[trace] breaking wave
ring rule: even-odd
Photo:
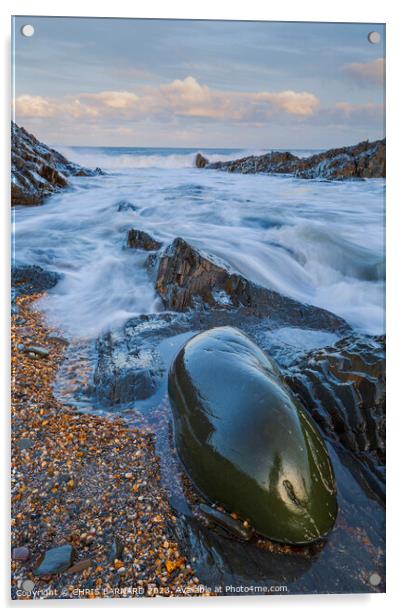
[[[272,177],[201,171],[192,167],[197,150],[101,148],[75,148],[64,152],[72,159],[90,167],[100,166],[113,172],[103,176],[71,178],[75,190],[56,194],[39,208],[18,208],[15,212],[15,251],[21,263],[34,263],[63,275],[63,279],[43,301],[43,308],[50,321],[73,335],[91,336],[119,325],[133,315],[162,310],[145,267],[146,253],[126,249],[127,231],[133,227],[146,231],[166,245],[179,235],[197,247],[220,258],[251,280],[298,300],[328,309],[343,317],[355,328],[366,333],[382,333],[384,329],[384,180],[371,180],[360,182],[326,182],[285,177]],[[237,157],[243,151],[227,150],[221,151],[203,150],[208,159]],[[122,200],[131,202],[132,207],[122,211],[118,206]]]
[[[213,151],[202,149],[190,149],[184,153],[161,148],[155,154],[155,150],[146,148],[127,149],[123,148],[83,148],[75,147],[71,148],[59,147],[59,151],[70,160],[87,167],[99,167],[107,171],[153,168],[158,169],[182,169],[195,167],[195,155],[199,152],[210,161],[230,160],[253,154],[259,155],[264,151],[231,150]]]

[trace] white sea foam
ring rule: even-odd
[[[112,154],[103,149],[81,149],[61,147],[59,151],[67,158],[84,166],[93,167],[99,167],[107,171],[126,170],[140,168],[178,169],[193,168],[195,165],[195,156],[198,151],[203,155],[211,162],[223,160],[232,160],[253,154],[258,155],[264,153],[263,151],[243,151],[239,150],[228,152],[224,151],[220,153],[210,153],[206,152],[201,148],[196,152],[194,151],[183,153],[152,153],[149,151],[142,153],[134,152],[126,153],[121,150]]]
[[[18,208],[15,212],[15,260],[22,263],[34,263],[63,274],[63,279],[42,303],[49,320],[72,335],[91,336],[122,323],[132,315],[162,310],[144,266],[146,253],[125,248],[127,231],[133,227],[146,231],[166,244],[179,235],[200,248],[218,256],[252,280],[296,299],[332,310],[362,332],[379,333],[384,331],[384,182],[380,180],[357,182],[322,182],[283,177],[233,174],[190,168],[195,152],[115,153],[88,150],[69,152],[70,158],[92,167],[101,165],[100,157],[105,156],[110,163],[102,166],[113,170],[113,160],[119,172],[92,178],[73,178],[74,190],[56,194],[43,206],[35,208]],[[122,200],[131,201],[138,209],[118,212],[116,203]],[[121,167],[121,156],[128,157],[131,166]],[[222,153],[206,152],[207,158],[222,157]],[[145,157],[149,161],[147,166],[139,164]],[[226,152],[227,157],[233,157],[233,152]]]

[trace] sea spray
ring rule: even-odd
[[[59,273],[63,278],[40,304],[49,320],[69,335],[91,337],[122,324],[131,316],[162,310],[145,265],[146,253],[126,247],[129,228],[144,230],[166,245],[179,235],[199,248],[217,256],[251,280],[301,301],[329,309],[345,319],[355,328],[366,333],[384,333],[384,180],[331,182],[259,175],[241,175],[196,169],[192,167],[197,150],[130,148],[79,148],[68,151],[71,158],[92,167],[102,164],[102,156],[107,158],[108,175],[91,178],[72,178],[72,190],[52,196],[41,208],[15,208],[14,215],[15,252],[20,263],[31,263]],[[209,156],[237,158],[240,150],[206,151]],[[118,212],[118,203],[124,199],[135,207]]]

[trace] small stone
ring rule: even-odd
[[[24,546],[20,547],[14,548],[12,551],[12,559],[16,561],[24,562],[30,559],[30,549]]]
[[[122,543],[118,537],[114,537],[112,544],[111,549],[108,555],[108,562],[111,563],[121,558],[123,551],[124,547]]]
[[[37,355],[45,357],[49,355],[49,351],[43,347],[37,346],[27,346],[25,350],[28,354],[33,353]]]
[[[47,550],[44,554],[40,562],[33,572],[36,577],[46,576],[51,574],[62,573],[68,569],[71,566],[73,557],[73,549],[71,545],[67,544],[66,545],[60,546]]]
[[[34,442],[32,439],[26,438],[21,438],[23,439],[19,439],[16,443],[16,447],[17,447],[22,450],[25,449],[31,448],[34,444]]]
[[[68,341],[67,339],[60,336],[54,335],[49,335],[51,336],[47,336],[47,341],[59,343],[64,345],[68,345]]]
[[[67,569],[66,573],[71,574],[80,572],[85,570],[93,566],[93,561],[90,559],[85,559],[81,561],[79,561],[74,564],[68,569]]]

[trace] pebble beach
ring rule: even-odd
[[[160,483],[158,459],[154,451],[153,436],[127,427],[118,419],[113,421],[88,414],[78,414],[74,408],[62,406],[53,396],[52,383],[63,357],[66,343],[46,326],[34,305],[40,294],[22,296],[17,299],[17,312],[12,317],[12,501],[12,597],[20,599],[49,598],[79,598],[190,595],[204,594],[191,566],[172,537],[170,530],[176,521]]]

